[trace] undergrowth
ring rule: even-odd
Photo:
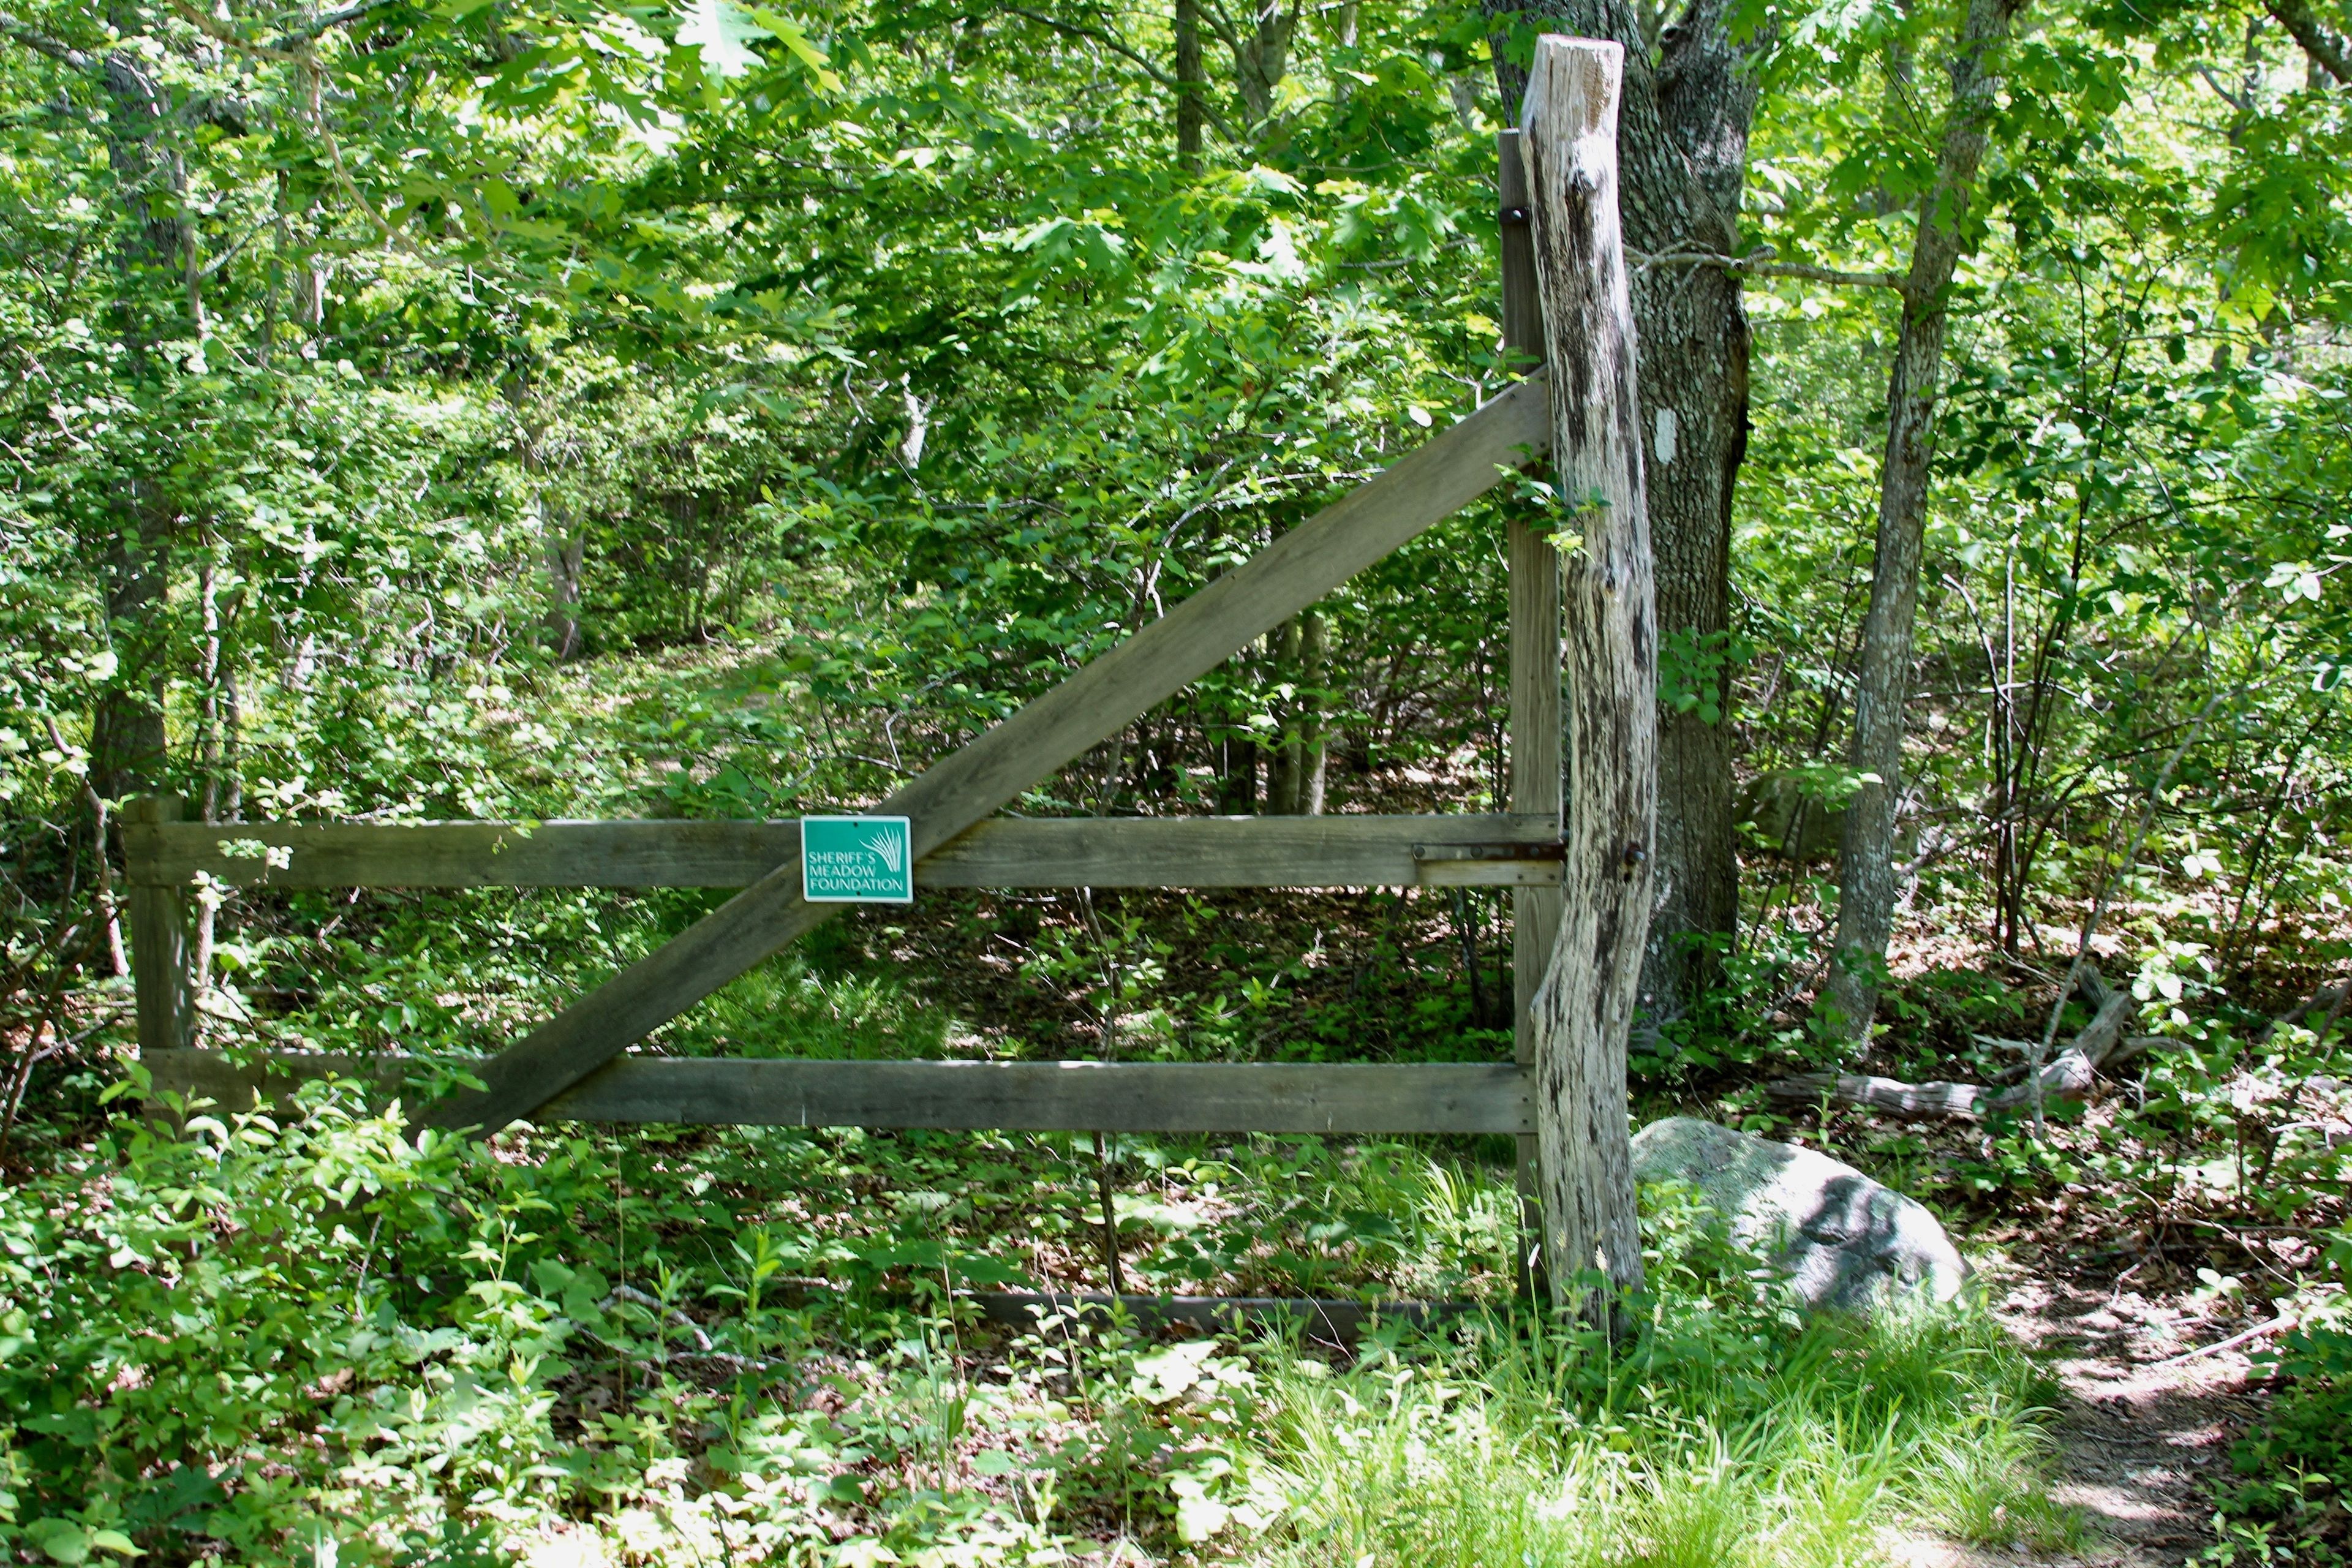
[[[1129,1151],[1122,1243],[1149,1279],[1216,1268],[1227,1278],[1377,1293],[1449,1290],[1492,1303],[1441,1337],[1384,1326],[1339,1361],[1283,1338],[1157,1342],[1121,1325],[1050,1316],[1015,1333],[976,1322],[961,1290],[1022,1278],[1041,1247],[1084,1246],[1082,1197],[1056,1200],[1052,1141],[758,1131],[636,1140],[512,1138],[488,1149],[422,1137],[331,1085],[311,1085],[284,1117],[194,1115],[182,1138],[125,1125],[0,1195],[0,1542],[47,1560],[320,1563],[1003,1563],[1095,1559],[1498,1564],[1872,1562],[1893,1526],[2047,1544],[2072,1529],[2041,1492],[2036,1379],[1986,1321],[1960,1312],[1864,1326],[1801,1321],[1754,1262],[1719,1241],[1683,1194],[1654,1190],[1645,1204],[1653,1282],[1625,1342],[1518,1313],[1501,1290],[1507,1170],[1433,1146],[1275,1142]]]

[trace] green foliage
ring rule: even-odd
[[[1108,1520],[1144,1541],[1235,1546],[1277,1560],[1466,1551],[1471,1559],[1582,1561],[1630,1528],[1696,1545],[1734,1525],[1763,1561],[1857,1550],[1882,1523],[1940,1524],[1981,1540],[2048,1540],[2066,1528],[2037,1491],[2036,1388],[2014,1350],[1973,1319],[1803,1326],[1763,1272],[1675,1193],[1651,1194],[1652,1294],[1631,1305],[1640,1331],[1622,1348],[1590,1331],[1493,1317],[1454,1341],[1380,1330],[1351,1365],[1331,1366],[1286,1343],[1154,1342],[1066,1310],[1003,1338],[971,1326],[950,1291],[1010,1276],[964,1238],[1005,1233],[994,1205],[1018,1205],[1050,1238],[1050,1142],[756,1132],[647,1142],[534,1139],[530,1160],[424,1138],[316,1084],[283,1117],[194,1118],[184,1141],[136,1129],[0,1197],[0,1388],[16,1419],[1,1451],[11,1500],[0,1539],[66,1563],[105,1554],[269,1562],[480,1562],[563,1547],[615,1560],[724,1551],[740,1561],[852,1561],[859,1549],[992,1563],[1033,1561]],[[1260,1169],[1159,1147],[1122,1202],[1139,1245],[1171,1214],[1200,1254],[1305,1242],[1327,1260],[1304,1284],[1448,1293],[1507,1279],[1507,1176],[1389,1148],[1349,1158],[1309,1140]],[[1313,1193],[1282,1209],[1254,1217],[1249,1194]],[[1425,1276],[1451,1238],[1469,1272]]]
[[[1410,1357],[1370,1343],[1350,1375],[1298,1363],[1280,1386],[1297,1543],[1276,1561],[1618,1563],[1636,1541],[1645,1563],[1814,1563],[1869,1559],[1872,1531],[1906,1523],[1943,1528],[1973,1542],[2057,1546],[2072,1542],[2077,1527],[2039,1490],[2045,1446],[2032,1422],[2044,1390],[1990,1325],[1964,1319],[1806,1326],[1784,1308],[1768,1275],[1725,1245],[1686,1195],[1656,1189],[1644,1205],[1652,1297],[1633,1305],[1641,1328],[1621,1347],[1596,1331],[1496,1325],[1464,1349]]]
[[[413,1144],[345,1099],[163,1141],[120,1119],[128,1030],[104,797],[164,785],[211,818],[776,815],[869,802],[1259,548],[1502,384],[1488,195],[1496,102],[1485,15],[1374,1],[1300,13],[1270,82],[1265,39],[1213,37],[1203,154],[1178,157],[1167,9],[507,0],[347,8],[311,34],[283,6],[34,3],[0,38],[0,1095],[6,1359],[8,1543],[61,1563],[206,1552],[320,1562],[330,1515],[348,1562],[478,1562],[591,1521],[617,1557],[1015,1560],[1120,1528],[1314,1558],[1572,1560],[1640,1540],[1663,1561],[1835,1561],[1897,1517],[1991,1541],[2056,1542],[2013,1363],[1968,1330],[1802,1333],[1663,1231],[1655,1317],[1634,1352],[1512,1328],[1463,1349],[1388,1347],[1355,1369],[1044,1325],[985,1378],[943,1300],[968,1281],[1082,1279],[1097,1256],[1089,1146],[1070,1140],[708,1133],[530,1142],[531,1163]],[[1964,1160],[1890,1140],[1878,1157],[1961,1202],[2021,1202],[2096,1183],[2122,1222],[2321,1226],[2340,1219],[2343,1053],[2327,1026],[2263,1031],[2274,995],[2343,961],[2347,793],[2346,105],[2256,5],[2101,3],[2040,13],[2008,51],[1946,373],[1906,789],[1914,953],[1882,1019],[1879,1068],[1989,1081],[2039,1024],[2021,993],[2101,893],[2149,1037],[2135,1093],[2041,1139],[1998,1119]],[[1510,1049],[1505,900],[1461,895],[963,899],[843,923],[658,1035],[677,1054],[1500,1061]],[[1663,628],[1661,704],[1729,731],[1754,819],[1740,931],[1703,936],[1718,984],[1637,1044],[1638,1079],[1762,1117],[1753,1078],[1854,1055],[1803,1003],[1831,928],[1820,829],[1867,781],[1843,763],[1895,321],[1888,295],[1752,277],[1754,429],[1737,486],[1728,635]],[[1507,796],[1502,521],[1559,499],[1536,479],[1434,530],[1318,607],[1326,651],[1271,636],[1021,802],[1033,814],[1257,811],[1274,758],[1320,747],[1333,810],[1496,809]],[[211,887],[205,1042],[423,1055],[444,1078],[714,907],[703,892],[233,893]],[[1479,1146],[1129,1140],[1111,1149],[1118,1245],[1145,1288],[1499,1293],[1512,1211]],[[1935,162],[1933,96],[1955,6],[1754,5],[1759,110],[1741,247],[1852,270],[1900,268]],[[2335,1374],[2314,1363],[2262,1437],[2297,1490],[2244,1494],[2245,1556],[2304,1540],[2332,1496]],[[2189,742],[2136,863],[2118,839],[2181,740]],[[772,1398],[750,1369],[791,1363],[821,1391]]]
[[[2352,1422],[2352,1332],[2343,1322],[2339,1300],[2323,1303],[2256,1358],[2255,1372],[2284,1384],[2274,1403],[2230,1451],[2236,1483],[2224,1497],[2222,1544],[2209,1556],[2214,1561],[2341,1563],[2347,1553],[2347,1514],[2342,1497],[2345,1477],[2352,1472],[2352,1447],[2347,1442],[2347,1422]]]

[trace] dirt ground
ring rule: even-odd
[[[1996,1311],[2020,1339],[2040,1350],[2065,1392],[2054,1427],[2059,1443],[2057,1500],[2081,1511],[2086,1532],[2080,1550],[2057,1556],[1984,1550],[1916,1537],[1899,1543],[1892,1555],[1907,1568],[1992,1568],[1996,1564],[2038,1564],[2042,1568],[2179,1568],[2212,1543],[2213,1486],[2225,1474],[2228,1447],[2255,1411],[2246,1383],[2250,1345],[2181,1358],[2188,1352],[2231,1338],[2241,1325],[2210,1321],[2180,1301],[2147,1298],[2122,1282],[2103,1289],[2087,1281],[2058,1282],[2020,1268],[1993,1273],[1988,1283]]]

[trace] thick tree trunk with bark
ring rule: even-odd
[[[1533,1009],[1546,1268],[1556,1303],[1595,1314],[1579,1277],[1598,1268],[1615,1287],[1638,1288],[1643,1276],[1631,1155],[1625,1064],[1651,912],[1656,811],[1656,630],[1635,374],[1636,343],[1618,208],[1618,103],[1623,52],[1615,43],[1548,37],[1538,42],[1520,139],[1530,197],[1560,493],[1575,510],[1560,521],[1581,542],[1562,555],[1570,782],[1563,916],[1549,971]]]
[[[1855,1038],[1868,1035],[1897,898],[1894,849],[1903,746],[1942,359],[1948,322],[1948,293],[1958,261],[1970,244],[1978,177],[1999,88],[1994,63],[2022,0],[1970,0],[1948,69],[1952,87],[1934,184],[1921,211],[1904,291],[1904,315],[1887,397],[1889,430],[1884,458],[1871,595],[1856,675],[1851,767],[1874,779],[1860,786],[1843,815],[1839,922],[1826,1001]]]
[[[1645,450],[1660,636],[1700,657],[1696,668],[1716,689],[1717,723],[1695,711],[1661,716],[1656,869],[1659,892],[1642,984],[1645,1032],[1682,1014],[1707,979],[1712,953],[1700,939],[1731,933],[1738,913],[1727,664],[1722,660],[1730,611],[1727,583],[1733,484],[1748,442],[1749,332],[1736,278],[1717,268],[1658,267],[1636,275],[1631,287],[1642,355],[1640,422]],[[1525,13],[1562,32],[1618,42],[1626,53],[1619,145],[1623,173],[1622,222],[1626,244],[1635,254],[1733,253],[1756,88],[1745,64],[1753,46],[1734,43],[1730,32],[1731,0],[1696,0],[1661,39],[1662,58],[1654,70],[1636,8],[1622,0],[1537,0]],[[1507,112],[1515,110],[1526,79],[1498,47],[1496,69]],[[1523,10],[1514,0],[1489,0],[1488,14],[1499,18]]]
[[[156,374],[155,345],[187,331],[180,314],[194,298],[182,200],[185,176],[170,142],[171,104],[153,62],[128,48],[106,56],[98,68],[107,93],[109,166],[122,210],[114,250],[117,331],[128,379],[144,387]],[[103,589],[119,673],[100,692],[92,715],[90,778],[100,795],[116,799],[162,785],[167,760],[163,711],[164,668],[162,620],[169,587],[173,511],[152,476],[168,466],[158,454],[130,453],[128,479],[116,491]],[[135,15],[114,17],[120,31],[139,31]],[[144,438],[161,443],[167,434],[153,429]]]

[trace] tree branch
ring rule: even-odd
[[[296,62],[307,57],[311,45],[331,30],[410,0],[362,0],[278,35],[272,42],[266,44],[248,39],[216,16],[208,16],[186,0],[170,0],[173,11],[212,40],[245,54],[278,62]]]
[[[280,50],[291,50],[316,40],[329,31],[397,5],[406,4],[409,0],[360,0],[354,4],[327,14],[300,27],[283,32],[275,39],[273,47]]]
[[[1977,1084],[1937,1081],[1916,1084],[1867,1075],[1813,1072],[1772,1080],[1765,1086],[1770,1099],[1790,1105],[1818,1105],[1823,1100],[1883,1111],[1908,1120],[1944,1118],[1979,1119],[1990,1112],[2026,1110],[2046,1098],[2086,1099],[2101,1067],[2167,1044],[2161,1037],[2123,1035],[2135,1005],[2129,990],[2108,990],[2086,969],[2081,980],[2098,986],[2099,1008],[2092,1021],[2057,1058],[2036,1071],[2029,1062],[2024,1081],[2002,1089]],[[2034,1042],[2012,1043],[2031,1057]]]
[[[1230,143],[1236,140],[1228,125],[1197,89],[1203,84],[1181,84],[1150,59],[1108,30],[1068,22],[1016,5],[1003,6],[1004,14],[1019,16],[1062,34],[1095,42],[1129,59],[1158,85],[1178,94],[1190,89],[1209,123]]]
[[[1769,248],[1738,258],[1701,250],[1662,253],[1638,258],[1641,271],[1660,266],[1717,266],[1733,273],[1762,278],[1784,278],[1848,287],[1885,288],[1903,292],[1906,283],[1900,275],[1887,271],[1851,271],[1771,259],[1773,253]]]
[[[2316,61],[2339,86],[2352,85],[2352,45],[2313,13],[2307,0],[2265,0],[2265,7],[2271,16],[2283,26],[2313,60]]]
[[[1145,57],[1108,30],[1064,21],[1024,7],[1008,5],[1003,8],[1006,14],[1020,16],[1057,32],[1098,43],[1129,59],[1156,82],[1173,90],[1179,84]]]
[[[77,69],[92,70],[99,68],[100,62],[96,57],[31,27],[6,12],[0,12],[0,37],[4,37]]]
[[[290,62],[299,58],[296,52],[275,48],[246,39],[226,22],[207,15],[185,0],[169,0],[173,11],[206,37],[238,52],[275,61]]]

